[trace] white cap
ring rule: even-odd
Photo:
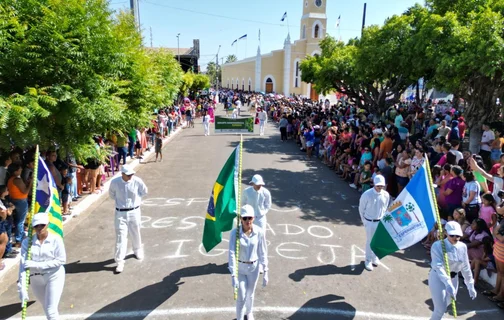
[[[250,180],[249,184],[260,185],[265,185],[265,184],[261,175],[257,174],[253,176],[251,182]]]
[[[34,215],[32,219],[32,227],[34,227],[38,225],[45,225],[49,224],[49,214],[47,213],[38,213]]]
[[[454,235],[462,237],[463,234],[462,231],[461,227],[459,223],[455,221],[450,221],[446,223],[445,228],[446,231],[448,235]]]
[[[241,211],[241,217],[255,217],[255,215],[254,208],[250,205],[247,204],[247,205],[242,206]]]
[[[123,165],[121,169],[121,172],[126,175],[132,175],[136,173],[131,167],[127,165]]]
[[[385,186],[386,184],[384,176],[380,175],[376,175],[373,181],[375,187],[376,186]]]

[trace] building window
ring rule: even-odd
[[[306,37],[306,25],[303,25],[302,28],[302,39],[305,39]]]
[[[242,79],[242,91],[244,91],[244,83],[245,83],[244,79]]]
[[[298,88],[300,83],[300,72],[299,65],[299,61],[298,59],[295,63],[295,74],[294,83],[294,87]]]
[[[319,38],[320,28],[318,24],[316,26],[315,24],[314,33],[314,38]]]
[[[227,81],[227,88],[229,88],[230,82],[228,78]]]
[[[248,82],[248,90],[250,93],[251,89],[251,79],[249,79]]]

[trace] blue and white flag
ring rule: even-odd
[[[340,14],[337,20],[336,27],[337,28],[339,28],[340,24],[341,15]]]
[[[237,39],[233,41],[231,45],[232,46],[239,40]]]
[[[240,40],[246,38],[247,38],[247,34],[244,35],[237,39]]]
[[[282,17],[281,20],[282,21],[284,21],[287,17],[287,12],[285,12]]]
[[[378,258],[382,258],[396,251],[410,247],[422,240],[429,232],[433,227],[436,221],[436,204],[435,196],[432,191],[429,171],[427,162],[425,160],[424,163],[410,181],[404,189],[389,207],[384,217],[381,219],[371,242],[371,248]]]

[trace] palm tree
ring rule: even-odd
[[[391,225],[393,229],[396,233],[396,234],[398,233],[394,226],[393,227],[393,222],[396,220],[389,214],[387,214],[387,215],[383,217],[383,221],[391,224]]]
[[[225,63],[237,62],[235,61],[239,60],[237,58],[234,54],[230,54],[232,55],[228,55],[226,58],[226,60]]]

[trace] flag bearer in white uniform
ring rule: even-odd
[[[270,209],[272,204],[271,195],[269,191],[264,186],[265,184],[261,175],[255,174],[249,184],[252,185],[244,190],[242,200],[242,204],[246,204],[251,205],[254,210],[255,214],[254,224],[260,227],[266,235],[266,230],[267,222],[266,215]]]
[[[266,111],[262,108],[259,108],[258,116],[260,129],[260,134],[261,136],[264,135],[265,125],[267,121],[267,115]]]
[[[115,260],[117,264],[116,273],[121,273],[124,268],[125,258],[127,250],[127,238],[129,233],[131,237],[132,245],[135,256],[138,260],[143,260],[144,256],[144,251],[142,245],[140,232],[141,220],[141,211],[140,213],[141,198],[147,194],[148,190],[144,182],[139,178],[134,176],[135,171],[127,165],[124,165],[121,170],[122,175],[113,179],[111,182],[109,192],[110,197],[115,200],[115,223],[116,239]]]
[[[61,237],[48,231],[49,221],[49,215],[46,213],[36,213],[32,219],[32,225],[36,233],[32,239],[31,256],[31,260],[27,260],[28,244],[28,240],[26,237],[22,243],[20,268],[19,273],[18,289],[21,301],[28,301],[29,298],[25,280],[26,278],[26,270],[30,268],[30,283],[34,294],[36,298],[41,304],[48,320],[55,320],[59,319],[58,305],[63,291],[65,280],[65,272],[64,265],[66,262],[66,253],[63,241]]]
[[[379,263],[379,260],[371,249],[370,244],[379,223],[379,222],[384,215],[388,207],[390,199],[390,195],[385,189],[385,178],[381,175],[376,175],[373,182],[375,187],[364,192],[361,196],[359,204],[359,213],[363,224],[366,230],[366,248],[365,252],[366,258],[365,263],[365,267],[368,271],[372,271],[373,267],[377,267]]]
[[[235,259],[237,233],[236,228],[232,230],[229,242],[229,260],[228,264],[232,277],[232,287],[238,289],[238,295],[236,303],[236,312],[237,320],[243,320],[246,314],[248,320],[254,320],[253,313],[254,294],[258,279],[260,266],[264,269],[263,280],[263,288],[267,285],[269,280],[268,269],[267,248],[263,230],[259,227],[253,224],[254,218],[254,209],[249,205],[244,205],[241,209],[241,225],[239,233],[239,248],[238,263]],[[236,267],[238,268],[238,274],[235,273]]]
[[[474,281],[468,257],[467,245],[459,240],[463,234],[459,223],[455,221],[450,221],[445,226],[447,238],[434,243],[431,248],[431,259],[432,259],[428,282],[432,297],[434,309],[431,320],[441,320],[446,311],[447,307],[451,302],[451,297],[456,298],[459,280],[458,273],[461,272],[464,278],[464,281],[470,296],[473,300],[477,297],[477,293],[474,287]],[[444,266],[444,259],[442,245],[441,241],[444,241],[445,246],[449,262],[450,274],[447,273]]]

